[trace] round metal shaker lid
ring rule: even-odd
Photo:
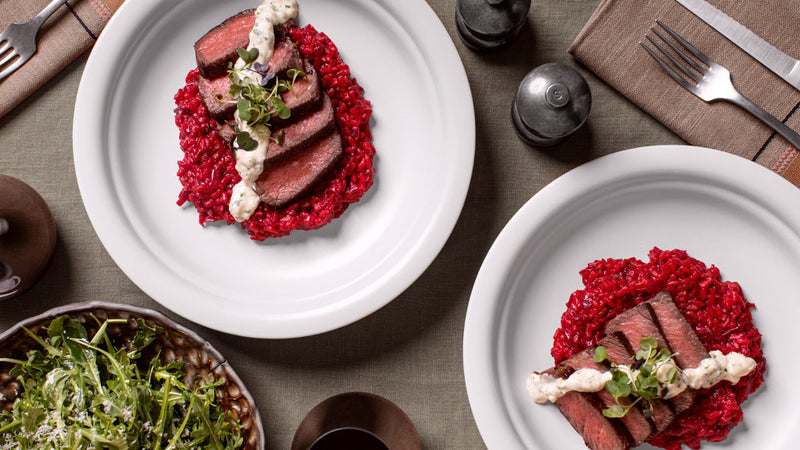
[[[519,86],[512,108],[512,118],[518,134],[528,142],[541,145],[553,144],[570,135],[583,125],[587,118],[591,107],[591,92],[584,78],[572,67],[557,63],[547,63],[536,68],[527,74]]]
[[[502,48],[513,40],[526,22],[531,0],[458,0],[456,8],[456,23],[459,34],[463,41],[471,48],[481,50],[489,50]]]

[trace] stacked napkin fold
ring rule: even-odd
[[[800,152],[753,116],[736,106],[725,102],[706,103],[674,82],[639,45],[658,19],[690,41],[704,53],[731,72],[734,85],[740,92],[796,131],[800,131],[800,92],[782,80],[674,0],[601,0],[600,4],[568,50],[573,56],[602,79],[692,145],[719,149],[750,159],[782,175],[794,184],[800,186]],[[795,0],[706,0],[788,55],[796,57],[800,54],[800,11]]]
[[[98,36],[113,14],[122,4],[123,0],[71,0],[65,5],[60,7],[42,26],[38,34],[37,51],[29,61],[9,76],[0,82],[0,118],[12,109],[83,53],[92,47]],[[25,23],[35,16],[48,4],[50,0],[0,0],[0,31],[5,30],[10,23]]]

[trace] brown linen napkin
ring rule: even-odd
[[[60,7],[42,26],[38,33],[37,51],[30,60],[0,83],[0,118],[4,115],[87,50],[92,47],[98,36],[113,14],[122,4],[123,0],[70,0],[67,4]],[[0,0],[0,31],[5,29],[11,23],[23,23],[35,17],[51,0]]]
[[[800,92],[785,82],[683,7],[674,0],[601,0],[600,4],[568,50],[573,56],[602,79],[692,145],[719,149],[750,159],[782,175],[794,184],[800,186],[800,160],[798,150],[744,110],[725,102],[705,103],[673,81],[639,45],[657,18],[676,31],[717,62],[730,70],[734,84],[741,93],[795,130],[800,132]],[[800,55],[800,11],[795,0],[706,0],[793,58]]]

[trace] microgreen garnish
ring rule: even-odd
[[[94,320],[99,328],[92,336],[80,321],[63,315],[50,321],[45,339],[25,328],[25,332],[42,347],[28,351],[25,361],[0,357],[0,362],[16,364],[9,373],[18,380],[23,389],[9,410],[0,412],[0,448],[73,449],[120,449],[137,448],[162,449],[197,448],[229,449],[241,447],[243,440],[217,402],[216,393],[220,382],[203,383],[197,387],[185,386],[181,362],[162,363],[158,356],[148,360],[140,360],[146,348],[164,331],[160,328],[148,325],[143,319],[137,319],[139,330],[132,341],[123,346],[114,344],[107,328],[127,324],[127,319]]]
[[[237,147],[243,150],[247,151],[251,151],[256,149],[258,145],[258,142],[252,138],[248,132],[244,131],[239,131],[236,137],[236,141]]]
[[[282,144],[285,137],[285,132],[282,128],[276,137],[271,137],[272,140],[278,144]]]
[[[666,383],[675,383],[679,370],[672,359],[674,354],[667,349],[659,349],[656,339],[649,337],[642,337],[639,342],[639,349],[633,358],[630,366],[619,366],[609,360],[606,348],[598,345],[595,350],[594,361],[598,363],[608,360],[610,362],[612,379],[606,383],[605,388],[615,399],[616,404],[602,411],[603,415],[610,418],[617,418],[625,416],[634,405],[643,400],[649,405],[643,412],[645,416],[651,417],[653,413],[653,401],[663,397],[666,393]],[[658,375],[659,369],[667,363],[666,379],[660,379]],[[628,401],[626,405],[620,402],[620,398],[627,398],[631,396],[637,397],[632,401]]]
[[[287,69],[287,79],[278,79],[275,73],[267,72],[269,65],[256,62],[259,51],[255,48],[248,50],[239,47],[237,52],[241,60],[245,63],[243,67],[237,68],[229,68],[228,75],[231,85],[227,93],[231,100],[226,100],[220,95],[216,95],[217,100],[232,103],[236,103],[238,120],[247,124],[249,129],[261,136],[270,136],[270,119],[275,116],[283,120],[288,119],[291,115],[291,111],[281,98],[282,93],[293,89],[293,85],[297,78],[305,76],[305,72],[295,69]],[[249,131],[235,129],[236,135],[234,142],[237,148],[248,151],[256,150],[258,142]],[[282,133],[276,138],[269,138],[280,143],[283,139]],[[235,158],[235,149],[232,150]]]
[[[238,55],[240,59],[242,59],[245,64],[250,64],[254,62],[257,58],[259,54],[259,49],[254,47],[248,50],[243,48],[239,48],[236,50]]]

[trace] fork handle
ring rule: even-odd
[[[52,0],[41,12],[34,17],[31,21],[36,24],[37,28],[41,26],[57,9],[69,0]]]
[[[787,140],[793,147],[800,150],[800,135],[782,122],[741,94],[730,99],[730,101],[736,104],[749,112]]]

